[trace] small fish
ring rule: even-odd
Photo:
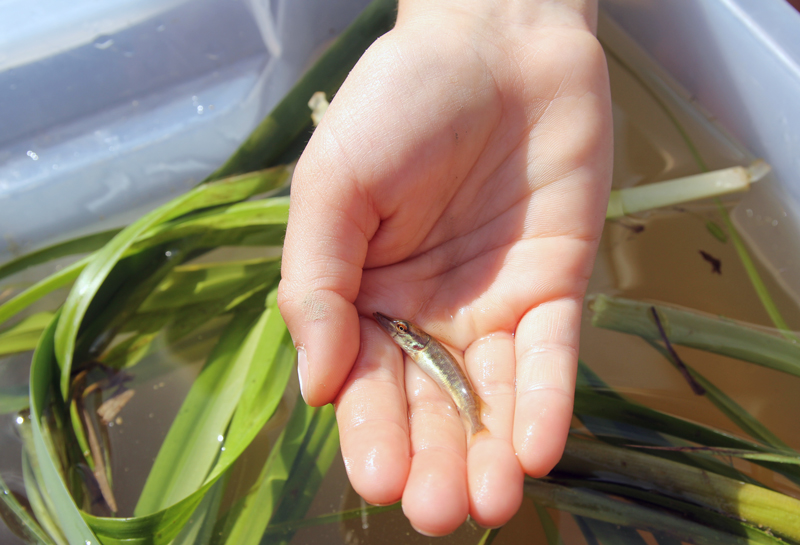
[[[469,380],[454,358],[443,345],[424,331],[408,321],[391,318],[375,311],[374,316],[377,321],[403,351],[453,399],[461,415],[469,424],[473,435],[485,429],[480,419],[481,401],[470,384]]]

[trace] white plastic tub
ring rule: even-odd
[[[122,222],[191,187],[222,163],[292,85],[314,56],[362,10],[368,0],[319,1],[313,0],[121,0],[113,2],[42,0],[10,0],[0,4],[0,261],[79,231]]]
[[[768,184],[756,185],[731,214],[734,222],[778,282],[800,303],[800,252],[789,249],[800,247],[800,89],[800,14],[784,0],[600,0],[605,14],[618,25],[680,85],[689,97],[757,157],[764,158],[774,169]]]

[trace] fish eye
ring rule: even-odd
[[[403,322],[397,322],[397,324],[396,326],[399,331],[403,332],[407,332],[410,330],[409,329],[408,325]]]

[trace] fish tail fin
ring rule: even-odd
[[[479,397],[477,393],[473,393],[475,406],[475,410],[473,415],[470,415],[470,423],[472,430],[472,435],[474,436],[481,432],[485,431],[488,433],[487,429],[482,422],[482,416],[483,408],[485,405],[483,400]]]

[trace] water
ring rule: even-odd
[[[668,302],[767,326],[771,324],[747,278],[731,242],[722,243],[707,230],[706,222],[719,218],[711,205],[693,204],[665,211],[607,223],[588,293],[609,293],[631,298]],[[159,447],[208,350],[224,324],[222,320],[133,369],[135,395],[107,431],[111,445],[114,488],[121,517],[132,514],[136,499]],[[603,29],[600,37],[620,58],[609,58],[615,119],[615,187],[687,175],[698,171],[691,152],[661,108],[625,66],[658,71],[624,48],[612,29]],[[626,335],[592,328],[588,311],[582,322],[581,357],[618,391],[651,407],[742,435],[736,427],[703,398],[694,395],[680,375],[643,341]],[[793,416],[800,411],[799,379],[734,360],[679,347],[681,356],[794,448],[800,448],[800,439]],[[299,530],[292,543],[428,543],[433,541],[414,532],[400,510]],[[711,169],[747,163],[751,158],[686,103],[677,104],[666,86],[660,97],[668,102]],[[760,183],[733,214],[740,223],[751,221],[755,233],[779,234],[784,247],[797,247],[796,234],[768,180]],[[298,389],[294,377],[275,416],[235,466],[223,505],[229,505],[253,480],[289,414]],[[363,508],[363,502],[350,488],[340,455],[336,457],[306,516],[312,517],[342,510]],[[789,326],[800,330],[800,308],[787,278],[800,275],[791,265],[757,264],[760,272]],[[14,433],[14,415],[0,416],[0,472],[13,491],[22,494],[20,444]],[[519,512],[501,532],[495,543],[542,543],[546,539],[533,506],[527,499]],[[0,359],[0,385],[25,384],[29,354]],[[764,469],[745,462],[736,462],[736,467],[787,493],[796,494],[798,489]],[[571,515],[551,511],[566,544],[585,543]],[[474,543],[484,531],[469,521],[451,536],[434,540],[438,543]],[[0,287],[0,302],[34,279],[13,278]],[[0,526],[0,543],[16,543],[6,527]],[[720,261],[720,274],[716,273],[701,251]],[[61,292],[37,305],[37,309],[53,307]],[[727,199],[731,207],[742,197]]]

